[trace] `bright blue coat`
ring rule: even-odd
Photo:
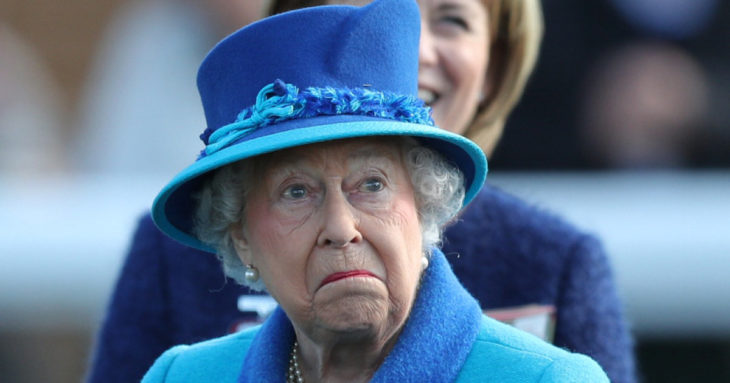
[[[432,256],[431,262],[423,278],[414,306],[394,347],[372,378],[371,382],[471,382],[528,383],[535,382],[588,383],[609,382],[597,363],[585,356],[571,353],[548,344],[531,335],[495,321],[482,315],[478,304],[458,282],[442,253],[437,250]],[[280,308],[263,325],[243,332],[188,346],[173,347],[161,356],[143,379],[143,383],[168,382],[218,383],[223,382],[283,382],[287,371],[290,351],[294,340],[293,328],[286,315]]]

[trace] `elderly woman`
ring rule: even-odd
[[[198,82],[209,128],[200,136],[207,145],[197,161],[177,176],[163,190],[153,204],[153,218],[164,232],[187,245],[216,252],[230,277],[254,288],[265,288],[280,305],[262,326],[194,345],[174,347],[159,357],[143,381],[347,381],[395,381],[604,382],[608,379],[592,359],[565,351],[483,316],[478,305],[455,278],[442,253],[436,248],[442,227],[477,194],[486,176],[486,160],[480,148],[465,138],[435,127],[427,110],[416,97],[420,15],[414,1],[379,0],[363,8],[342,6],[312,8],[271,17],[234,33],[216,46],[200,67]]]

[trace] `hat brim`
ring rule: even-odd
[[[461,170],[465,177],[465,195],[463,206],[467,205],[480,190],[486,178],[487,170],[487,160],[481,149],[471,141],[461,136],[436,127],[373,117],[340,115],[290,121],[261,128],[239,142],[200,159],[175,176],[172,181],[165,186],[155,199],[152,209],[153,220],[163,232],[186,245],[209,252],[216,252],[192,234],[192,218],[196,204],[193,197],[199,190],[204,180],[213,170],[240,160],[284,149],[315,143],[350,138],[380,136],[408,136],[418,139],[420,143],[437,151]]]

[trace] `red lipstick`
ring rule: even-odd
[[[359,276],[363,276],[378,277],[370,272],[366,270],[352,270],[350,271],[333,273],[328,276],[324,279],[320,285],[320,287],[332,282],[347,278]]]

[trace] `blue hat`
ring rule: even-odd
[[[410,136],[418,139],[420,143],[437,151],[459,168],[465,176],[465,205],[475,196],[485,181],[487,170],[486,158],[479,147],[467,139],[434,126],[429,109],[417,97],[420,18],[416,1],[377,0],[365,7],[329,6],[307,8],[268,17],[239,30],[218,43],[205,58],[199,69],[197,81],[208,127],[200,137],[206,145],[196,162],[185,169],[163,188],[153,203],[152,216],[159,228],[173,238],[187,245],[207,251],[212,249],[193,236],[194,197],[204,181],[214,170],[237,161],[265,153],[312,143],[365,136]]]

